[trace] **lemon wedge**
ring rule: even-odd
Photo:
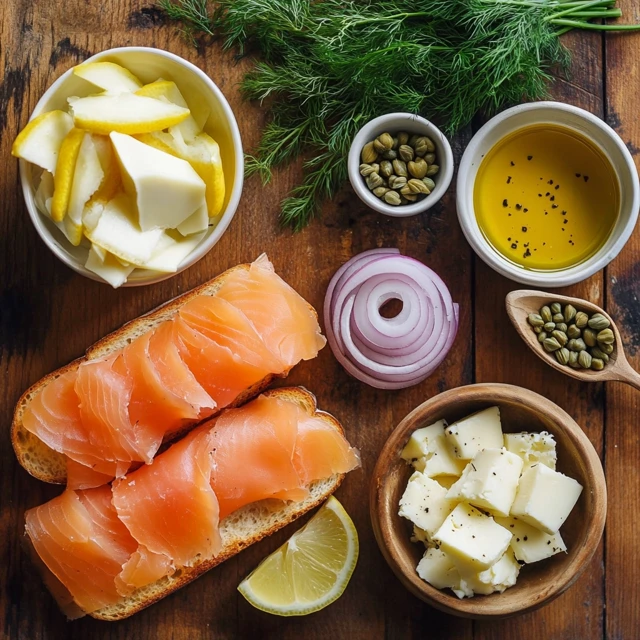
[[[133,73],[119,65],[111,62],[95,62],[93,63],[84,63],[73,68],[74,75],[83,78],[95,86],[110,93],[134,92],[143,86],[141,82]]]
[[[11,152],[13,156],[21,158],[42,168],[51,173],[55,174],[59,151],[63,141],[73,126],[73,121],[70,115],[63,111],[56,110],[42,114],[30,121],[15,139]]]
[[[354,524],[338,500],[331,496],[312,519],[282,546],[268,557],[239,585],[238,590],[254,607],[266,612],[283,616],[295,616],[304,615],[320,610],[333,602],[344,592],[356,565],[359,547],[357,534]]]
[[[163,100],[188,109],[189,107],[178,87],[173,81],[163,80],[158,80],[154,82],[146,85],[136,91],[136,95],[148,97]],[[202,130],[192,115],[190,114],[184,121],[174,126],[180,133],[183,139],[187,142],[192,141]]]
[[[69,102],[73,117],[75,126],[99,134],[107,134],[114,132],[129,134],[137,134],[162,130],[177,124],[186,119],[190,114],[188,109],[160,100],[130,93],[122,93],[117,95],[105,94],[80,98],[70,98]]]
[[[53,220],[57,222],[62,221],[67,213],[78,154],[86,133],[80,129],[72,128],[64,139],[59,151],[54,179],[54,190],[51,214]]]
[[[225,195],[225,188],[224,173],[220,155],[219,144],[206,133],[201,133],[189,144],[181,143],[169,134],[162,132],[154,132],[135,136],[138,140],[150,146],[185,160],[190,164],[206,185],[206,192],[205,197],[210,218],[214,218],[222,211]]]

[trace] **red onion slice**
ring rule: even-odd
[[[355,256],[337,271],[329,284],[324,305],[325,327],[329,344],[336,358],[351,375],[375,388],[386,389],[400,389],[417,384],[430,376],[445,358],[453,343],[457,332],[459,317],[459,306],[453,303],[448,289],[439,276],[424,264],[410,257],[402,256],[398,249],[375,249]],[[393,318],[385,318],[380,313],[381,307],[391,299],[398,299],[404,304],[399,314]]]

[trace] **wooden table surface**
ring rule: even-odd
[[[200,54],[184,42],[175,28],[146,0],[2,0],[0,12],[0,363],[3,379],[0,407],[4,432],[0,440],[0,637],[13,639],[70,638],[86,639],[313,638],[445,638],[449,640],[634,639],[640,637],[640,480],[639,393],[620,384],[582,385],[548,368],[521,344],[504,311],[504,295],[518,286],[497,275],[475,257],[463,237],[456,218],[454,189],[430,213],[406,219],[390,219],[367,210],[347,186],[323,211],[321,218],[297,236],[278,229],[278,201],[300,177],[299,167],[282,170],[266,188],[255,177],[247,181],[237,216],[215,249],[188,271],[152,287],[115,290],[81,277],[62,265],[44,246],[29,221],[20,190],[17,161],[10,157],[11,143],[43,92],[62,72],[96,52],[115,46],[148,45],[178,53],[204,69],[224,92],[236,114],[246,150],[255,147],[265,117],[260,107],[242,103],[236,83],[247,65],[211,46]],[[363,468],[350,474],[337,494],[356,523],[361,543],[360,561],[345,595],[325,611],[300,619],[279,619],[252,609],[235,590],[239,581],[298,527],[297,523],[240,554],[177,593],[128,620],[118,623],[97,622],[89,618],[67,624],[21,550],[24,511],[53,497],[60,489],[35,481],[16,463],[8,436],[13,407],[21,392],[44,374],[82,354],[88,345],[123,323],[240,262],[250,261],[266,250],[281,275],[318,309],[330,277],[343,262],[363,250],[390,245],[427,263],[445,279],[461,309],[460,332],[447,359],[430,379],[412,389],[396,392],[375,391],[347,376],[326,347],[316,360],[296,366],[287,383],[306,385],[317,394],[321,406],[344,421],[349,439],[362,451]],[[401,418],[423,400],[455,386],[488,381],[506,382],[530,388],[554,400],[577,420],[602,456],[609,487],[609,513],[604,539],[588,569],[569,591],[541,611],[501,622],[472,622],[438,613],[407,593],[385,565],[371,532],[367,500],[368,480],[382,443]],[[640,35],[571,34],[565,38],[573,53],[572,76],[553,85],[553,97],[592,111],[614,127],[640,161]],[[640,231],[636,231],[619,257],[603,272],[562,292],[604,305],[620,326],[632,364],[640,368]],[[640,21],[638,0],[619,1],[628,21]],[[454,148],[457,160],[473,132],[473,126],[456,138]]]

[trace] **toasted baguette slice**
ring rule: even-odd
[[[66,484],[66,459],[64,455],[52,449],[38,438],[23,427],[22,416],[32,397],[47,385],[61,375],[79,367],[81,363],[103,357],[123,348],[130,342],[139,336],[154,328],[164,321],[172,318],[182,305],[200,295],[214,295],[231,273],[237,270],[249,270],[250,264],[241,264],[226,271],[212,280],[167,302],[155,309],[125,324],[87,349],[86,355],[47,375],[30,387],[20,398],[15,408],[11,432],[12,444],[19,463],[30,474],[40,480],[56,484]],[[281,374],[270,374],[238,396],[229,407],[239,406],[260,393],[277,377],[284,378],[288,375],[290,368]],[[183,429],[172,436],[171,440],[175,440],[193,428],[195,423],[186,424]],[[317,317],[315,309],[309,304],[309,307]]]
[[[108,621],[114,621],[126,618],[147,607],[194,580],[207,571],[240,552],[245,548],[282,528],[320,504],[338,488],[345,474],[337,474],[311,484],[309,496],[303,501],[286,503],[275,499],[264,500],[248,505],[229,515],[219,523],[223,549],[214,557],[198,557],[194,559],[193,566],[180,568],[171,576],[163,578],[136,591],[116,604],[90,613],[93,618]],[[321,418],[338,431],[344,433],[341,424],[330,414],[317,410],[315,397],[303,387],[268,390],[264,395],[275,396],[298,403],[310,414]],[[36,562],[44,573],[44,581],[64,611],[72,618],[81,614],[77,606],[72,603],[68,592],[36,557]]]

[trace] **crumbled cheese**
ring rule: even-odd
[[[538,433],[504,433],[504,445],[507,450],[521,457],[524,463],[523,470],[536,463],[541,463],[554,470],[556,469],[557,454],[556,451],[556,443],[553,435],[545,431]]]

